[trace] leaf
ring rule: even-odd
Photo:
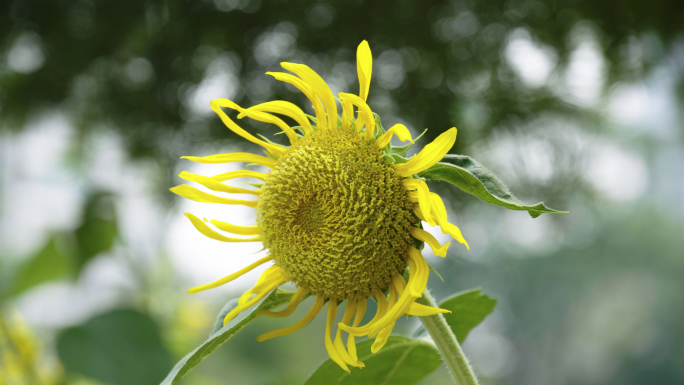
[[[116,385],[146,385],[158,383],[168,371],[172,364],[170,356],[162,342],[158,326],[150,317],[135,310],[126,309],[113,311],[94,317],[81,326],[65,329],[57,338],[57,352],[66,372],[87,376],[107,384]]]
[[[115,207],[111,194],[105,193],[95,193],[89,197],[85,205],[84,212],[80,226],[74,231],[77,247],[76,266],[77,275],[86,263],[100,253],[109,250],[113,245],[117,235],[117,224]]]
[[[9,295],[16,295],[36,285],[56,279],[62,278],[71,275],[73,270],[72,261],[70,255],[63,250],[63,245],[60,241],[57,236],[52,236],[40,251],[21,266],[12,284]]]
[[[462,343],[465,339],[470,331],[472,329],[484,320],[486,316],[492,312],[497,304],[497,300],[486,295],[484,295],[479,288],[459,293],[458,293],[442,302],[438,307],[451,311],[451,313],[444,313],[443,315],[454,333],[458,341]]]
[[[366,366],[362,369],[351,367],[351,375],[342,370],[339,366],[329,359],[320,366],[305,383],[305,385],[365,385],[369,384],[378,385],[409,385],[417,383],[441,365],[442,361],[436,348],[431,343],[399,336],[391,336],[385,346],[377,354],[372,354],[370,350],[373,340],[365,340],[357,344],[357,353],[359,358]]]
[[[417,175],[429,180],[439,180],[447,182],[476,197],[485,202],[510,209],[527,211],[534,219],[543,213],[568,213],[548,208],[542,202],[535,205],[526,205],[515,197],[498,177],[478,162],[468,156],[460,155],[446,155],[441,161]]]
[[[289,302],[294,292],[276,289],[258,303],[251,312],[243,312],[230,322],[216,330],[204,343],[181,359],[173,368],[160,385],[172,385],[177,383],[187,372],[198,364],[205,358],[248,324],[255,319],[259,311],[272,309],[282,304]],[[221,312],[224,316],[236,305],[237,300],[230,300],[224,307]]]

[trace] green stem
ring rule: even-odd
[[[431,316],[419,317],[435,343],[450,373],[458,385],[479,385],[478,381],[454,334],[445,319],[443,315],[441,313]],[[415,301],[426,306],[438,307],[434,298],[426,289],[422,297]]]

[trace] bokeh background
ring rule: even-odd
[[[227,245],[200,236],[181,213],[187,211],[244,225],[254,220],[249,211],[183,201],[169,193],[181,169],[212,174],[231,170],[229,165],[199,167],[179,160],[179,156],[255,150],[226,129],[209,108],[209,100],[225,97],[245,106],[281,98],[309,107],[301,95],[263,73],[279,70],[279,61],[305,62],[320,73],[335,91],[357,92],[355,50],[367,38],[374,55],[374,68],[369,103],[387,126],[402,122],[416,134],[429,127],[422,145],[453,125],[460,129],[454,152],[472,156],[500,175],[524,202],[541,202],[571,214],[530,218],[527,214],[490,206],[445,185],[431,186],[446,197],[450,218],[462,228],[472,251],[453,245],[446,259],[427,257],[446,280],[430,279],[433,294],[442,299],[456,291],[477,287],[499,300],[498,308],[466,339],[464,347],[485,384],[684,384],[684,122],[684,2],[677,0],[538,1],[534,0],[375,1],[213,0],[123,1],[101,0],[53,1],[1,0],[0,15],[0,384],[152,384],[160,382],[173,363],[205,339],[221,306],[253,283],[258,271],[217,290],[196,295],[184,294],[187,288],[213,280],[249,263],[260,252],[258,244]],[[255,335],[294,322],[260,318],[191,372],[181,384],[301,384],[325,358],[322,319],[294,335],[257,344]],[[449,383],[447,371],[440,367],[423,384]],[[410,335],[419,326],[414,319],[401,322],[396,332]],[[244,128],[270,136],[274,129],[246,120]]]

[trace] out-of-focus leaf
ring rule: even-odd
[[[443,315],[454,333],[458,341],[462,343],[465,339],[470,331],[472,329],[484,320],[486,316],[492,312],[497,304],[497,300],[482,293],[480,289],[475,289],[458,293],[447,299],[442,302],[438,307],[451,311],[451,313],[444,313]]]
[[[229,323],[212,333],[208,339],[197,348],[181,359],[173,368],[163,381],[161,385],[171,385],[175,384],[191,369],[198,364],[221,345],[227,341],[248,324],[255,319],[259,311],[272,309],[282,304],[289,302],[294,292],[277,289],[256,304],[251,312],[244,311]],[[235,306],[238,300],[232,300],[222,309],[221,314],[225,315],[229,311]]]
[[[57,351],[67,374],[78,374],[87,376],[107,384],[118,385],[146,385],[159,383],[170,368],[172,363],[168,352],[163,345],[158,327],[153,320],[146,315],[134,310],[127,309],[112,311],[95,317],[80,326],[67,329],[60,334],[57,340]]]
[[[442,361],[436,348],[428,342],[397,336],[391,336],[385,346],[377,354],[372,354],[370,349],[374,340],[366,340],[357,344],[357,353],[359,358],[365,365],[365,369],[351,368],[351,375],[344,371],[335,363],[329,359],[320,366],[305,383],[305,385],[365,385],[369,384],[378,385],[406,385],[415,384],[439,367]]]
[[[74,232],[77,246],[76,265],[76,273],[78,274],[85,264],[94,257],[100,253],[108,250],[112,247],[117,235],[117,222],[115,212],[115,208],[110,194],[102,193],[96,193],[91,196],[86,203],[81,225]]]
[[[64,251],[57,236],[52,236],[41,250],[34,256],[28,260],[20,267],[9,291],[9,295],[16,295],[36,285],[52,280],[62,278],[69,275],[73,272],[73,265],[69,254]]]
[[[418,174],[419,176],[429,180],[438,180],[447,182],[487,203],[514,210],[526,211],[534,218],[544,213],[567,213],[548,208],[542,202],[535,205],[526,205],[514,196],[501,180],[493,173],[478,162],[466,155],[445,155],[441,162]]]

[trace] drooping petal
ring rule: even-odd
[[[186,159],[194,162],[201,163],[212,164],[225,163],[242,162],[258,164],[266,167],[273,168],[277,161],[273,159],[266,157],[250,153],[243,153],[239,152],[237,153],[226,153],[207,156],[203,157],[189,156],[184,156],[180,159]]]
[[[344,361],[335,348],[330,336],[331,332],[331,327],[335,320],[337,308],[337,301],[331,298],[328,302],[328,310],[325,335],[325,346],[328,353],[331,359],[339,366],[348,373],[351,373],[348,367]]]
[[[431,215],[431,206],[430,193],[429,189],[427,185],[423,180],[417,179],[405,179],[401,181],[403,185],[408,191],[416,190],[419,205],[420,209],[424,216],[426,221],[432,225],[435,225]]]
[[[269,174],[265,174],[250,170],[237,170],[213,176],[211,178],[219,182],[221,182],[232,179],[244,177],[249,178],[254,178],[259,180],[264,181]]]
[[[186,216],[191,222],[198,231],[207,237],[213,239],[224,242],[251,242],[262,241],[260,236],[253,238],[246,239],[242,238],[232,238],[224,236],[220,234],[212,229],[201,220],[192,214],[190,213],[185,213]]]
[[[425,170],[442,160],[455,143],[457,132],[456,128],[454,127],[438,136],[433,142],[427,145],[417,154],[405,163],[399,163],[394,166],[396,171],[400,176],[407,177]]]
[[[188,293],[196,293],[221,286],[234,280],[250,271],[259,266],[265,263],[274,259],[270,254],[269,256],[262,258],[248,266],[232,274],[211,283],[194,287],[188,290]]]
[[[257,337],[257,342],[262,342],[275,337],[288,335],[293,333],[301,329],[307,325],[312,320],[313,320],[323,307],[324,305],[324,297],[317,297],[315,303],[303,318],[299,321],[293,325],[288,327],[275,330],[265,333]]]
[[[367,304],[365,299],[359,299],[356,304],[356,312],[354,320],[352,327],[358,327],[362,320],[365,314]],[[349,354],[355,361],[360,362],[358,359],[356,346],[355,343],[355,336],[350,333],[348,337],[347,348]]]
[[[258,226],[239,226],[231,224],[226,222],[215,220],[211,220],[210,222],[219,229],[226,232],[234,234],[243,235],[258,235],[260,234]]]
[[[315,112],[317,123],[317,127],[324,128],[326,120],[325,112],[321,101],[312,90],[308,84],[298,77],[291,74],[275,72],[266,72],[267,75],[271,75],[277,80],[291,84],[302,92],[311,102]]]
[[[256,207],[257,200],[252,201],[240,200],[219,197],[209,194],[187,185],[180,185],[170,189],[170,191],[185,198],[204,203],[216,203],[234,205],[243,205],[254,208]]]
[[[426,231],[422,229],[414,227],[410,229],[410,231],[413,237],[423,242],[426,242],[432,249],[434,254],[441,257],[445,257],[447,252],[448,247],[450,246],[450,242],[442,246],[433,235]]]
[[[253,136],[233,122],[221,108],[224,107],[239,110],[240,108],[237,104],[227,99],[217,99],[210,102],[211,107],[214,112],[219,115],[220,118],[229,129],[250,142],[257,144],[263,147],[272,154],[279,157],[286,151],[287,148],[264,141]]]
[[[360,336],[367,335],[371,327],[380,319],[387,313],[388,302],[385,294],[381,291],[375,288],[374,295],[378,304],[375,316],[366,325],[354,327],[349,326],[343,322],[338,323],[338,327],[342,328],[345,331],[355,336]]]
[[[312,127],[308,119],[303,111],[299,107],[292,103],[278,100],[279,101],[271,101],[250,107],[249,110],[268,112],[274,113],[287,116],[293,119],[301,126],[306,135],[311,133]]]
[[[436,223],[441,227],[443,234],[448,234],[458,241],[459,243],[464,244],[469,251],[469,246],[467,242],[462,235],[460,229],[456,226],[452,224],[447,221],[447,216],[446,209],[443,202],[442,198],[437,194],[431,193],[431,201],[432,203],[431,208],[433,216],[436,220]]]
[[[369,91],[372,71],[372,54],[368,43],[365,39],[357,48],[357,70],[359,81],[359,97],[366,102]]]
[[[185,170],[179,174],[179,177],[183,179],[201,184],[201,185],[214,191],[229,193],[240,194],[244,194],[259,195],[261,191],[259,190],[250,190],[226,185],[222,183],[217,181],[213,178],[187,172]]]
[[[287,277],[281,275],[277,276],[265,283],[260,292],[254,296],[254,297],[243,303],[239,303],[237,307],[229,312],[225,317],[223,321],[224,326],[230,322],[233,319],[241,312],[249,308],[268,295],[272,290],[288,281]]]
[[[336,102],[331,90],[325,81],[314,71],[309,67],[303,64],[290,63],[284,62],[280,65],[285,69],[294,73],[310,86],[314,93],[316,95],[320,98],[326,110],[327,116],[327,128],[332,129],[337,128],[338,115]],[[322,126],[324,122],[318,122],[318,127]]]
[[[393,135],[395,135],[402,141],[409,141],[413,143],[411,135],[408,129],[402,124],[395,124],[384,134],[377,138],[376,142],[377,146],[381,149],[387,146],[390,142]]]
[[[281,311],[277,311],[263,310],[258,313],[259,316],[265,316],[273,318],[282,318],[287,317],[292,314],[304,297],[308,292],[307,290],[300,286],[292,297],[287,307]]]
[[[249,108],[245,109],[243,108],[239,108],[240,113],[238,116],[238,120],[246,116],[252,119],[266,123],[274,124],[280,128],[285,134],[288,138],[291,144],[294,144],[298,139],[296,132],[292,130],[290,126],[281,119],[268,113],[256,110]]]
[[[356,359],[352,357],[344,346],[341,335],[342,329],[338,327],[335,338],[333,344],[340,356],[347,365],[358,367],[363,367],[365,366]],[[347,324],[349,323],[354,315],[356,308],[356,302],[348,300],[343,317],[341,322]]]
[[[424,305],[414,302],[410,307],[406,314],[413,316],[429,316],[441,313],[451,313],[451,311],[439,308]]]

